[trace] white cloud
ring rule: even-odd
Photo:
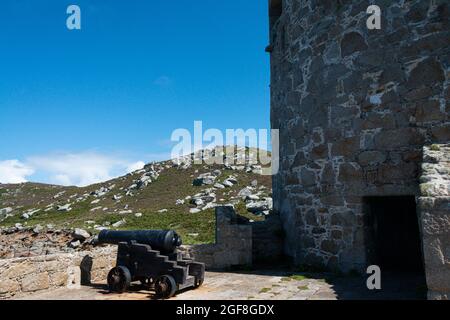
[[[145,165],[145,162],[141,161],[140,161],[133,163],[128,166],[126,170],[128,172],[126,173],[131,173],[135,171],[143,169]]]
[[[54,183],[58,184],[59,185],[66,185],[64,186],[74,185],[71,180],[69,176],[64,174],[58,174],[53,176]]]
[[[18,160],[6,160],[4,161],[0,161],[0,183],[22,183],[27,181],[26,177],[31,176],[34,172],[33,168],[32,168]]]
[[[32,167],[42,176],[47,177],[45,182],[69,186],[67,185],[85,186],[96,183],[103,182],[128,173],[130,168],[134,168],[139,165],[142,168],[144,164],[142,161],[137,162],[133,162],[114,156],[97,153],[97,152],[88,151],[79,153],[60,153],[41,156],[35,156],[27,159],[27,163]]]
[[[170,160],[171,154],[170,152],[163,152],[161,153],[151,153],[145,154],[145,158],[151,160],[149,161],[154,161],[158,162],[159,161],[163,161]]]

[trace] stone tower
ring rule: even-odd
[[[284,252],[296,263],[331,269],[364,271],[369,264],[381,264],[387,268],[398,265],[400,258],[405,265],[425,266],[430,294],[443,297],[450,292],[450,260],[449,149],[445,144],[450,142],[450,28],[449,19],[450,3],[446,0],[270,0],[270,44],[267,49],[271,54],[271,128],[280,130],[280,171],[274,178],[274,207],[280,214],[285,230]],[[365,11],[372,3],[381,7],[381,30],[369,30],[366,24],[369,15]],[[440,155],[432,162],[423,149]],[[431,161],[431,169],[424,157]]]

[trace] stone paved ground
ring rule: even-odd
[[[302,274],[291,275],[285,271],[253,271],[249,273],[239,273],[207,272],[204,285],[196,290],[179,293],[173,300],[240,300],[269,299],[318,300],[353,299],[418,299],[423,298],[423,289],[418,278],[407,276],[400,277],[396,276],[395,280],[386,275],[383,279],[384,290],[376,293],[368,291],[365,287],[365,279],[361,277],[334,277],[321,275],[311,275],[307,277]],[[83,287],[77,290],[59,289],[42,293],[33,294],[22,299],[54,300],[145,300],[153,298],[152,294],[136,285],[132,287],[131,292],[121,295],[109,293],[103,283],[89,287]]]

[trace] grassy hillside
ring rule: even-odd
[[[215,220],[213,208],[195,213],[189,211],[196,206],[184,199],[211,188],[215,194],[217,204],[226,204],[233,202],[239,213],[250,219],[257,220],[264,219],[260,216],[247,212],[244,200],[238,196],[239,191],[257,181],[256,191],[269,197],[271,191],[271,177],[261,175],[243,170],[239,171],[226,169],[222,166],[193,165],[188,168],[173,167],[172,162],[162,162],[153,165],[159,173],[159,178],[147,186],[140,189],[130,189],[139,179],[143,172],[137,172],[106,182],[82,188],[74,187],[67,187],[29,183],[14,185],[0,185],[0,208],[13,208],[12,212],[0,222],[0,227],[12,227],[19,223],[26,227],[40,226],[44,228],[50,227],[64,229],[78,227],[97,234],[100,228],[121,229],[175,229],[180,233],[187,244],[212,242],[214,240]],[[215,182],[222,182],[232,175],[238,180],[235,185],[222,189],[211,186],[193,186],[193,180],[200,175],[215,170],[221,171]],[[57,209],[69,203],[71,210],[67,212]],[[23,213],[37,211],[28,218],[24,218]],[[98,194],[102,187],[112,189],[107,192]],[[112,226],[119,221],[124,221],[122,226]],[[177,204],[177,200],[184,200],[184,204]]]

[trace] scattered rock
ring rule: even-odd
[[[211,203],[215,203],[216,201],[216,195],[217,194],[213,193],[214,189],[206,189],[192,197],[191,198],[190,203],[195,205],[198,209],[205,209],[202,207],[208,206],[208,208],[209,208],[212,207],[207,205]]]
[[[240,197],[245,198],[251,195],[252,195],[253,189],[251,187],[247,187],[243,189],[238,193],[239,198]]]
[[[204,205],[204,201],[200,198],[196,198],[198,199],[194,199],[192,200],[193,204],[194,204],[198,207]]]
[[[124,215],[133,213],[133,211],[131,210],[124,210],[117,212],[121,215]]]
[[[227,180],[225,180],[222,184],[226,187],[232,187],[235,185],[233,183]]]
[[[212,174],[216,177],[220,176],[222,174],[221,170],[214,170]]]
[[[22,218],[26,220],[30,218],[36,213],[40,212],[42,210],[40,209],[32,209],[27,211],[22,214]]]
[[[102,197],[107,194],[110,190],[110,189],[105,187],[101,187],[101,188],[97,190],[92,192],[91,195],[99,198]],[[115,187],[114,185],[113,187]]]
[[[150,176],[145,175],[143,176],[142,176],[140,180],[138,180],[137,184],[137,188],[140,189],[142,189],[146,187],[151,183],[152,183],[152,180]]]
[[[12,212],[13,210],[12,208],[8,207],[6,208],[0,209],[0,216],[2,215],[6,215]]]
[[[189,233],[188,236],[193,237],[197,237],[200,235],[197,233]]]
[[[58,193],[54,196],[53,195],[53,199],[56,199],[60,197],[66,193],[66,191],[62,191]]]
[[[57,211],[66,212],[68,212],[72,210],[71,205],[72,204],[67,204],[65,205],[59,206],[57,207]]]
[[[238,183],[238,182],[237,178],[233,176],[229,176],[226,181],[228,181],[232,183],[233,185]]]
[[[249,201],[256,201],[260,200],[260,197],[258,195],[252,194],[253,195],[246,196],[246,199],[244,200]]]
[[[114,228],[119,228],[125,225],[126,224],[126,220],[121,220],[117,222],[112,225]]]
[[[69,247],[75,249],[81,246],[81,242],[78,240],[74,241],[73,241],[69,243]]]
[[[272,210],[273,204],[272,198],[266,198],[261,201],[250,202],[246,204],[246,207],[249,212],[257,214],[263,214],[264,211],[268,211]]]
[[[216,177],[210,173],[205,173],[194,179],[193,184],[195,186],[212,185],[215,183]]]
[[[33,230],[34,233],[37,234],[38,234],[43,231],[43,227],[42,226],[38,224],[38,226],[37,224]]]
[[[85,241],[87,239],[91,236],[90,233],[83,229],[77,228],[76,228],[73,233],[72,235],[75,240]]]

